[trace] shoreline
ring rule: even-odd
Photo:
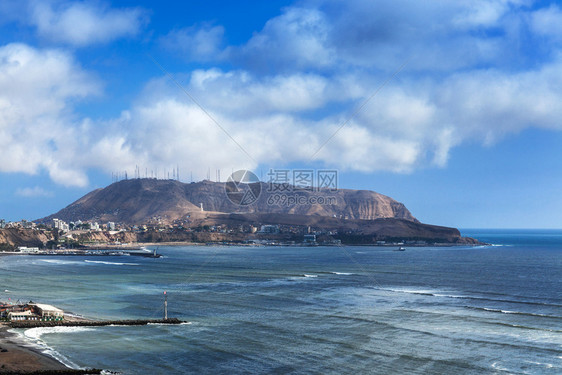
[[[61,371],[61,373],[67,373],[63,370],[77,370],[67,366],[53,357],[30,345],[26,345],[24,341],[18,337],[16,333],[9,332],[10,327],[8,325],[0,324],[0,373],[30,373],[42,371]]]
[[[268,244],[228,243],[212,242],[206,243],[196,242],[179,241],[175,242],[141,242],[124,246],[120,245],[116,245],[98,246],[106,250],[120,250],[125,251],[140,247],[158,247],[162,246],[171,247],[181,247],[185,246],[204,247],[214,246],[227,247],[260,247],[265,248],[288,247],[297,247],[301,246],[308,247],[342,247],[351,246],[381,248],[392,248],[399,246],[410,248],[444,248],[449,247],[453,248],[464,247],[470,247],[475,248],[484,246],[493,246],[493,244],[480,242],[476,243],[445,243],[423,244],[403,244],[399,245],[395,244],[348,244],[336,245],[320,244],[307,246],[298,244],[293,245],[285,244]],[[42,255],[66,255],[64,254],[32,254],[10,251],[0,251],[0,256],[21,255],[33,256]],[[95,250],[97,247],[87,247],[83,250]],[[89,255],[84,253],[84,256]]]
[[[214,246],[229,247],[229,246],[274,248],[277,247],[310,247],[310,245],[294,244],[295,245],[283,244],[277,244],[273,245],[269,244],[247,243],[232,243],[210,242],[198,242],[177,241],[173,242],[141,242],[135,243],[136,247],[155,247],[157,248],[161,246],[170,247],[181,247],[185,246],[204,247]],[[410,248],[430,248],[435,247],[439,248],[448,247],[454,248],[463,247],[469,247],[492,246],[492,244],[481,242],[475,243],[444,243],[422,244],[343,244],[339,245],[331,244],[322,244],[312,245],[312,247],[341,247],[356,246],[363,247],[386,248],[393,248],[399,246]],[[126,247],[116,247],[109,244],[106,248],[113,250],[117,250],[121,249],[126,250]],[[11,253],[15,255],[20,253]]]
[[[0,374],[99,374],[103,371],[99,369],[82,369],[70,367],[72,363],[64,363],[61,359],[49,354],[45,350],[31,342],[17,333],[8,331],[12,329],[21,329],[59,327],[94,327],[116,325],[130,326],[135,325],[144,325],[157,323],[166,324],[180,324],[185,323],[177,318],[164,319],[136,320],[117,320],[111,321],[95,320],[74,316],[66,316],[68,320],[59,322],[53,321],[44,322],[40,321],[27,321],[5,322],[0,323]]]

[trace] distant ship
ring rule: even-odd
[[[403,251],[407,250],[403,247],[399,247],[399,248],[392,250],[395,251]]]
[[[159,258],[163,255],[157,253],[157,248],[152,251],[144,247],[141,247],[140,251],[129,251],[129,254],[135,256],[139,256],[149,258]]]

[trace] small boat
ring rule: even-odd
[[[399,248],[392,250],[395,251],[403,251],[407,250],[403,247],[399,247]]]
[[[157,253],[157,249],[155,249],[152,251],[143,247],[143,248],[140,249],[143,251],[135,251],[129,252],[129,255],[138,256],[148,258],[158,258],[162,257],[162,255]]]

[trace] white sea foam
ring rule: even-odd
[[[430,296],[437,297],[449,298],[462,299],[472,299],[478,297],[474,297],[457,294],[449,294],[445,291],[432,290],[428,289],[401,288],[377,288],[375,289],[396,293],[404,293],[409,294]]]
[[[50,356],[67,367],[74,369],[84,369],[86,368],[82,368],[76,364],[66,357],[55,350],[49,347],[46,348],[48,349],[43,350],[43,353]]]
[[[499,313],[508,314],[512,314],[523,315],[541,317],[558,319],[561,318],[560,316],[543,314],[538,313],[534,313],[517,311],[505,310],[489,308],[481,308],[481,309],[486,311]],[[476,307],[472,307],[470,308],[474,308]]]
[[[72,261],[56,259],[42,259],[39,261],[52,264],[63,265],[77,264],[81,264],[81,262],[76,261]]]
[[[470,297],[459,295],[446,294],[434,293],[433,295],[437,297],[455,298],[460,299],[468,298]],[[472,298],[471,296],[470,298]]]
[[[497,312],[507,314],[515,314],[518,312],[513,311],[497,309],[489,308],[483,308],[483,310],[493,312]]]
[[[120,265],[118,266],[126,265],[130,265],[137,266],[140,264],[134,263],[126,263],[112,262],[100,261],[84,260],[84,262],[89,263],[103,264],[110,265]]]
[[[22,340],[24,344],[32,346],[38,349],[43,353],[55,359],[69,368],[78,369],[83,369],[63,355],[47,345],[41,338],[44,334],[55,333],[74,333],[79,332],[92,331],[94,328],[80,327],[60,327],[40,327],[28,329],[22,332],[18,330],[9,330],[9,332],[16,333]]]
[[[400,289],[394,288],[377,288],[375,289],[397,293],[417,294],[422,295],[430,295],[434,296],[436,292],[436,291],[432,290],[422,289],[409,289],[403,288],[405,289],[399,288]]]
[[[496,370],[502,371],[509,372],[509,369],[505,368],[506,367],[502,367],[497,363],[499,362],[496,362],[492,363],[491,367]]]
[[[42,335],[53,333],[73,333],[91,331],[95,329],[88,327],[75,327],[57,326],[55,327],[41,327],[31,328],[24,331],[25,338],[35,340],[40,340]]]

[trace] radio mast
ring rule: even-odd
[[[165,290],[164,293],[165,298],[164,305],[164,320],[167,320],[168,319],[167,304],[167,293]]]

